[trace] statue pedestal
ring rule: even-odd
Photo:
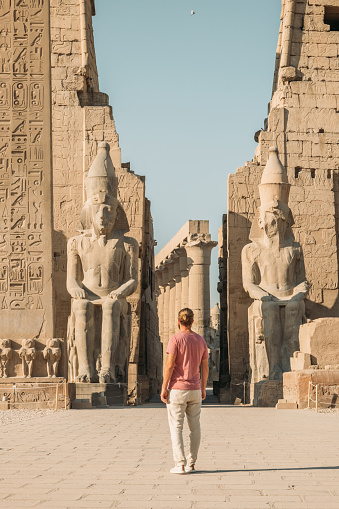
[[[255,382],[250,384],[250,402],[253,406],[260,407],[275,407],[278,402],[278,400],[283,398],[283,381],[267,380],[261,380],[263,381]]]
[[[71,403],[76,400],[87,400],[91,403],[92,407],[119,406],[125,406],[127,403],[127,388],[125,384],[120,384],[122,385],[111,383],[69,383],[69,390]]]

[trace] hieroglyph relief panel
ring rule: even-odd
[[[52,221],[51,208],[50,90],[49,79],[50,60],[49,43],[49,2],[45,0],[0,0],[0,309],[3,319],[0,328],[0,335],[11,337],[52,333],[53,322],[52,313],[51,266],[52,259],[51,236]],[[20,310],[20,320],[14,325],[12,321],[18,318]],[[42,316],[48,319],[42,322]]]

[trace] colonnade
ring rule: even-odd
[[[177,319],[179,311],[183,308],[188,307],[194,311],[194,331],[206,338],[210,325],[210,273],[211,251],[217,243],[211,240],[210,233],[197,233],[190,233],[182,239],[180,243],[171,249],[163,249],[156,258],[156,283],[158,303],[159,331],[161,340],[163,344],[164,363],[166,359],[166,351],[169,338],[178,331]],[[208,232],[208,221],[190,222],[191,223],[207,223]],[[162,258],[161,253],[166,255]]]

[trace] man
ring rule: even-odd
[[[201,403],[206,397],[206,386],[209,372],[208,363],[208,351],[205,339],[191,330],[194,319],[193,310],[186,308],[180,311],[178,315],[178,324],[180,332],[170,338],[167,350],[168,358],[165,370],[161,396],[161,400],[167,404],[168,416],[175,466],[169,471],[174,474],[183,474],[195,471],[195,466],[201,438],[200,423]],[[183,428],[185,413],[190,430],[190,452],[186,462],[183,439]],[[200,376],[200,365],[201,367],[201,379]]]

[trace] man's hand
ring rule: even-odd
[[[85,299],[86,297],[86,291],[81,288],[74,288],[70,290],[71,297],[77,299]]]
[[[168,391],[168,390],[163,388],[161,391],[161,396],[160,394],[161,400],[165,403],[167,403]]]
[[[206,398],[206,389],[201,389],[202,396],[202,400],[205,400]]]

